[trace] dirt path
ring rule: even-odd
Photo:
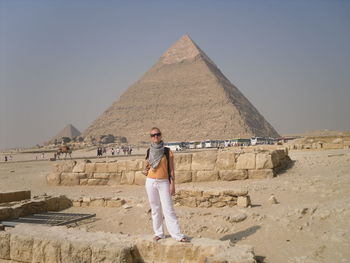
[[[273,179],[202,183],[213,188],[221,186],[236,188],[241,187],[248,189],[252,200],[252,207],[244,209],[235,208],[213,208],[207,209],[176,207],[177,214],[184,233],[193,237],[200,236],[221,239],[230,239],[233,243],[242,244],[249,244],[253,246],[260,262],[271,262],[275,263],[286,262],[350,262],[350,230],[349,226],[350,216],[350,150],[330,150],[328,151],[293,151],[289,154],[295,162],[294,166],[286,172]],[[0,191],[30,189],[34,195],[45,193],[50,194],[64,194],[73,198],[82,196],[103,197],[107,196],[124,198],[132,208],[69,208],[70,212],[97,213],[96,219],[82,223],[77,227],[92,231],[120,232],[131,234],[148,234],[152,232],[148,203],[144,188],[139,186],[97,187],[50,187],[45,184],[45,175],[50,172],[52,163],[47,161],[35,161],[37,162],[0,163]],[[272,194],[277,198],[279,204],[271,204],[268,200]],[[178,189],[185,186],[179,184]]]

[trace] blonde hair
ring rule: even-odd
[[[161,133],[160,129],[157,127],[152,127],[150,131],[156,130],[160,133]]]

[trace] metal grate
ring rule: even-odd
[[[91,218],[96,216],[96,214],[87,214],[67,213],[47,212],[45,213],[40,213],[27,216],[21,217],[20,218],[1,222],[2,225],[10,227],[13,227],[18,224],[23,223],[38,224],[42,224],[54,226],[65,225],[78,222],[79,221],[86,219]]]

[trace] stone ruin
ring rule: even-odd
[[[14,191],[12,192],[8,192],[0,193],[0,221],[8,219],[14,219],[19,217],[33,214],[38,213],[52,211],[60,211],[68,208],[72,206],[72,201],[64,196],[50,196],[46,195],[40,196],[35,196],[31,198],[31,191]]]
[[[210,263],[255,263],[253,250],[251,246],[243,245],[231,245],[229,241],[224,241],[202,238],[193,238],[190,243],[181,243],[171,239],[167,239],[156,242],[153,241],[151,236],[132,236],[121,234],[116,234],[96,232],[87,232],[75,229],[62,227],[51,227],[36,225],[20,225],[7,231],[0,232],[0,259],[9,260],[12,262],[45,262],[56,263],[79,262],[95,263],[99,262],[120,263],[134,263],[138,262],[161,263],[167,262],[172,263],[184,262],[189,263],[201,262]]]
[[[180,262],[251,263],[255,262],[253,248],[245,245],[241,246],[232,244],[229,240],[223,241],[204,238],[193,238],[190,243],[180,243],[169,238],[155,243],[150,235],[133,235],[93,232],[63,227],[39,225],[20,224],[13,228],[0,231],[0,261],[5,260],[13,262],[157,262]],[[187,182],[197,182],[221,180],[236,180],[256,178],[271,178],[279,171],[286,168],[290,162],[287,149],[269,149],[251,148],[240,150],[215,150],[187,153],[175,153],[175,159],[177,183],[182,184],[174,198],[175,206],[182,206],[204,208],[214,207],[219,208],[236,206],[241,207],[249,207],[250,199],[247,189],[234,189],[223,186],[214,189],[210,186],[183,184]],[[96,163],[84,162],[66,161],[55,164],[53,173],[47,176],[47,183],[57,185],[106,185],[133,184],[140,185],[144,183],[145,177],[140,175],[144,165],[144,160],[138,159]],[[64,210],[72,206],[79,207],[119,207],[127,205],[129,201],[116,197],[111,198],[103,197],[83,197],[75,199],[69,199],[64,196],[45,196],[31,198],[29,190],[16,192],[0,193],[0,220],[10,219],[39,212]],[[235,223],[245,218],[232,218]]]
[[[89,262],[93,263],[100,262],[121,262],[125,263],[148,262],[158,263],[169,262],[182,262],[251,263],[255,263],[253,247],[245,245],[232,245],[229,240],[223,241],[204,238],[193,238],[190,243],[181,243],[169,238],[155,243],[150,235],[138,235],[132,236],[124,234],[116,234],[100,232],[92,232],[64,227],[29,224],[18,224],[14,228],[8,229],[0,228],[0,262],[56,262]],[[0,220],[9,219],[40,212],[51,211],[59,211],[73,205],[77,205],[77,201],[71,200],[63,196],[57,197],[44,196],[30,198],[30,191],[0,193]],[[92,200],[86,197],[78,205],[85,206],[119,206],[125,203],[123,199]]]
[[[277,172],[287,168],[291,161],[288,155],[287,149],[276,149],[276,147],[264,149],[251,147],[241,150],[236,149],[214,150],[210,150],[188,153],[174,153],[176,180],[176,184],[192,182],[219,181],[217,180],[227,181],[249,179],[273,178]],[[47,183],[50,185],[62,185],[67,186],[86,185],[90,186],[103,185],[113,185],[127,184],[144,185],[146,177],[141,173],[146,164],[144,159],[137,159],[133,160],[121,160],[106,162],[67,161],[54,164],[53,172],[47,176]]]

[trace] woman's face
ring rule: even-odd
[[[150,134],[151,138],[151,142],[158,144],[160,143],[162,138],[161,133],[159,130],[155,129],[154,129],[150,131],[152,132]]]

